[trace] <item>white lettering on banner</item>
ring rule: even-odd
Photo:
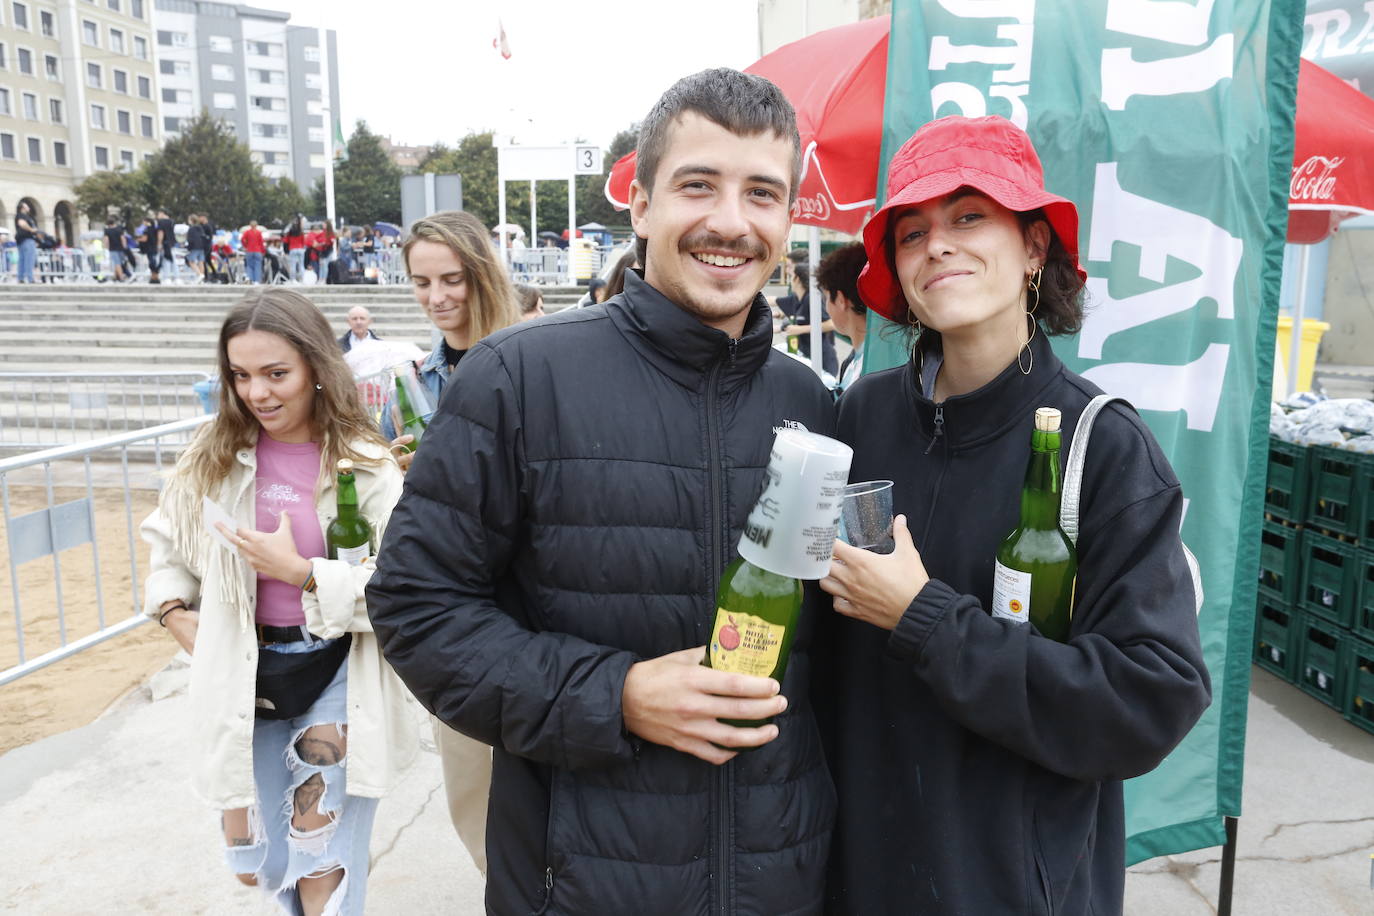
[[[1109,363],[1096,366],[1083,372],[1082,376],[1108,392],[1128,399],[1137,409],[1167,412],[1184,411],[1188,429],[1208,432],[1212,429],[1221,399],[1230,346],[1214,342],[1199,359],[1186,365],[1170,366],[1148,363]]]
[[[987,114],[986,99],[977,87],[963,82],[945,82],[932,87],[931,93],[932,101],[932,110],[938,118],[950,112],[941,113],[941,106],[948,102],[957,106],[961,115],[972,118],[981,117]]]
[[[1215,0],[1196,0],[1192,3],[1175,0],[1109,0],[1105,24],[1109,30],[1170,43],[1197,47],[1206,43],[1209,35],[1209,24]]]
[[[971,19],[982,18],[1012,18],[1028,23],[1034,15],[1035,0],[939,0],[939,5],[948,12],[961,18]]]
[[[1333,173],[1344,161],[1343,157],[1328,158],[1320,156],[1312,156],[1300,166],[1294,168],[1290,188],[1290,196],[1293,200],[1314,202],[1331,201],[1334,196],[1337,179]]]
[[[995,85],[990,88],[991,97],[1006,99],[1011,111],[1008,119],[1024,129],[1028,122],[1028,111],[1024,98],[1028,93],[1030,84],[1021,84],[1019,85]]]
[[[1103,103],[1111,110],[1123,110],[1132,96],[1169,96],[1200,92],[1233,75],[1234,35],[1227,33],[1216,38],[1207,48],[1192,54],[1149,61],[1137,61],[1128,47],[1103,49],[1101,78]]]
[[[1140,277],[1163,284],[1170,257],[1193,265],[1202,271],[1198,277],[1121,299],[1112,298],[1106,278],[1091,277],[1088,282],[1090,301],[1096,303],[1079,336],[1079,356],[1086,359],[1101,359],[1105,341],[1114,334],[1196,307],[1203,298],[1215,299],[1219,318],[1234,318],[1234,288],[1243,252],[1243,242],[1203,217],[1156,202],[1123,189],[1118,180],[1116,162],[1099,163],[1096,170],[1088,258],[1093,261],[1111,261],[1114,243],[1123,242],[1140,247]]]
[[[1363,4],[1364,20],[1361,30],[1345,41],[1354,24],[1350,12],[1344,9],[1334,9],[1310,13],[1305,17],[1304,26],[1305,35],[1301,56],[1315,61],[1367,52],[1374,49],[1369,45],[1374,27],[1374,0]]]
[[[1014,42],[1004,46],[955,45],[946,36],[938,36],[932,39],[928,63],[929,70],[944,70],[952,64],[971,63],[983,63],[1006,67],[994,72],[995,81],[1006,83],[1025,83],[1029,78],[1030,60],[1028,54],[1022,53],[1022,48],[1029,48],[1029,39],[1033,30],[1030,25],[1006,24],[997,28],[997,39]]]
[[[1024,129],[1028,123],[1028,114],[1024,100],[1029,91],[1034,24],[1035,0],[938,0],[940,6],[950,14],[965,20],[979,20],[981,25],[992,19],[1010,19],[1015,21],[1000,23],[985,44],[954,44],[948,36],[932,36],[927,65],[931,72],[944,71],[952,68],[959,71],[976,64],[993,67],[986,91],[961,72],[958,79],[934,84],[931,89],[932,112],[938,117],[956,113],[969,117],[988,115],[991,99],[1005,99],[1005,111],[996,111]],[[958,111],[940,110],[952,104]]]

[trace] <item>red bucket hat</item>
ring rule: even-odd
[[[1005,118],[994,116],[975,118],[948,116],[925,124],[900,148],[890,163],[888,177],[889,198],[864,227],[863,239],[868,261],[858,280],[858,290],[865,305],[892,321],[904,322],[909,307],[886,255],[885,242],[893,213],[900,208],[938,198],[965,186],[974,188],[1012,211],[1023,212],[1043,209],[1051,227],[1071,259],[1081,279],[1088,279],[1078,260],[1078,214],[1074,203],[1045,191],[1042,166],[1027,134]]]

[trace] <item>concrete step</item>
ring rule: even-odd
[[[216,358],[214,342],[199,345],[150,347],[146,345],[137,347],[88,347],[84,345],[78,349],[51,343],[14,348],[0,347],[0,364],[4,371],[52,371],[55,366],[72,371],[90,366],[92,373],[110,369],[132,370],[154,367],[159,371],[186,369],[194,371],[212,371]]]
[[[122,346],[159,341],[169,346],[179,346],[189,340],[204,338],[213,344],[218,338],[220,324],[195,321],[170,322],[118,320],[95,324],[65,316],[51,316],[40,322],[18,322],[0,319],[0,337],[7,338],[6,344],[17,348],[61,339],[82,341],[81,346]],[[425,350],[429,348],[431,325],[423,320],[401,322],[374,322],[374,329],[383,339],[414,342]]]
[[[79,430],[106,436],[137,430],[198,416],[204,412],[198,399],[193,396],[190,400],[177,403],[113,406],[108,409],[75,409],[64,403],[32,404],[7,404],[0,400],[0,441],[39,440],[57,433],[66,433]]]

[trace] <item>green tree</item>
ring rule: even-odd
[[[149,207],[148,167],[144,165],[131,172],[117,171],[97,171],[75,186],[78,210],[88,218],[103,224],[110,212],[117,212],[126,226],[131,224]]]
[[[603,173],[597,176],[587,175],[578,177],[577,203],[579,224],[594,221],[611,228],[628,230],[630,223],[628,211],[617,211],[606,198],[604,192],[605,182],[614,163],[637,147],[640,126],[636,123],[617,133],[605,152]]]
[[[282,177],[274,184],[269,182],[262,208],[266,216],[263,222],[272,226],[285,226],[298,214],[308,212],[310,204],[296,182],[290,178]]]
[[[168,142],[146,165],[148,204],[164,209],[179,219],[192,212],[208,214],[215,222],[226,225],[238,225],[253,219],[265,220],[263,209],[269,185],[257,164],[252,159],[248,147],[237,139],[231,126],[203,112],[184,126],[181,136]]]
[[[454,149],[442,144],[435,144],[417,168],[419,173],[461,174],[464,209],[475,216],[488,228],[496,225],[498,218],[497,173],[497,151],[492,144],[493,132],[487,131],[465,135]],[[519,209],[528,215],[528,185],[522,190],[513,183],[508,185],[507,191],[515,193],[507,201],[509,219],[516,197],[522,205]]]
[[[418,171],[462,175],[464,208],[490,228],[498,223],[497,158],[492,131],[467,134],[454,148],[441,144],[434,145],[420,164]],[[602,175],[579,175],[575,180],[576,219],[579,224],[595,221],[611,227],[629,227],[628,214],[614,209],[604,195],[604,184],[611,165],[624,154],[635,148],[638,140],[638,124],[618,132],[607,151]],[[567,185],[565,181],[541,181],[536,183],[538,230],[561,233],[567,227]],[[529,182],[507,182],[507,221],[529,227]]]
[[[383,221],[400,222],[400,189],[401,171],[391,160],[382,147],[380,137],[369,130],[365,121],[359,120],[347,143],[347,159],[334,164],[335,212],[354,225]],[[316,181],[313,193],[316,212],[322,213],[326,210],[323,178]]]

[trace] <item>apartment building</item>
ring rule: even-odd
[[[325,115],[322,57],[318,29],[289,24],[289,13],[207,0],[156,0],[156,31],[161,129],[168,138],[177,136],[183,120],[193,118],[203,109],[230,124],[269,178],[290,177],[307,191],[324,169],[330,134]],[[328,31],[331,111],[338,112],[338,74],[335,32]]]
[[[82,221],[77,218],[73,186],[95,171],[133,167],[160,148],[151,0],[6,0],[0,3],[0,225],[12,231],[15,209],[22,198],[30,203],[40,228],[69,243],[78,239]]]

